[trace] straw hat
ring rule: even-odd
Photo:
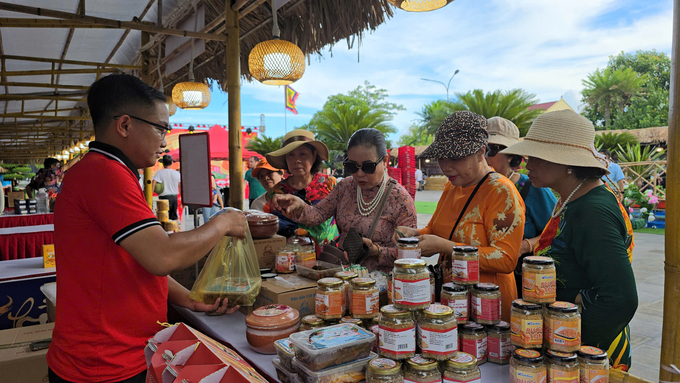
[[[310,144],[315,148],[318,155],[323,161],[327,161],[329,157],[329,151],[325,144],[316,140],[313,133],[303,129],[296,129],[284,135],[282,142],[282,148],[273,152],[266,154],[266,158],[271,165],[276,168],[283,169],[287,168],[286,166],[285,155],[305,144]]]
[[[558,164],[583,167],[594,167],[607,169],[606,159],[595,150],[594,143],[595,130],[591,122],[584,117],[571,110],[561,110],[543,114],[535,119],[524,140],[505,149],[500,153],[530,157],[534,157]]]
[[[458,111],[446,117],[436,132],[434,140],[423,152],[419,157],[430,158],[459,158],[468,156],[474,154],[487,144],[488,139],[487,124],[486,118],[477,114],[467,111]]]
[[[258,178],[259,176],[259,171],[260,169],[264,169],[269,170],[273,172],[278,172],[282,170],[280,169],[275,168],[269,164],[266,158],[264,158],[258,162],[255,168],[254,167],[251,173],[253,177]]]
[[[519,130],[515,124],[511,121],[502,117],[493,117],[488,119],[487,120],[487,131],[489,135],[488,143],[500,145],[507,147],[509,147],[519,142]]]

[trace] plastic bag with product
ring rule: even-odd
[[[228,298],[228,307],[233,307],[237,305],[246,306],[252,306],[260,290],[261,278],[258,260],[253,241],[249,230],[246,225],[246,237],[242,239],[225,236],[214,247],[208,257],[190,292],[190,299],[208,304],[214,304],[218,298]],[[214,215],[218,215],[232,208],[226,208]]]

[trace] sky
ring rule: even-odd
[[[595,69],[605,67],[610,55],[653,49],[670,54],[672,38],[672,0],[486,0],[455,0],[443,9],[424,13],[412,13],[395,9],[393,17],[373,31],[364,33],[362,41],[349,49],[345,40],[325,50],[322,55],[311,55],[303,77],[291,86],[300,93],[297,103],[299,115],[284,112],[284,88],[242,80],[242,126],[260,126],[260,115],[265,114],[266,136],[278,137],[307,123],[316,111],[320,110],[329,96],[350,91],[366,81],[388,91],[388,101],[404,105],[406,110],[397,114],[392,122],[398,132],[389,138],[395,140],[417,120],[417,114],[425,104],[438,99],[446,99],[446,89],[443,85],[421,80],[427,78],[447,83],[457,68],[460,72],[451,81],[448,97],[455,100],[455,93],[479,89],[489,91],[522,88],[535,95],[540,102],[558,101],[561,97],[576,110],[581,108],[582,80]],[[202,111],[178,111],[170,120],[174,123],[227,125],[227,94],[214,88],[211,104]]]

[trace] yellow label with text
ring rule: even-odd
[[[573,371],[563,371],[555,369],[548,367],[548,376],[547,383],[579,383],[579,370]]]
[[[511,340],[527,345],[543,345],[543,323],[542,319],[532,320],[521,319],[521,318],[515,316],[511,316]]]
[[[523,297],[530,297],[542,299],[543,298],[556,298],[556,275],[554,272],[545,274],[538,274],[525,269],[523,272]]]
[[[43,245],[43,250],[42,248],[43,256],[43,264],[44,268],[51,268],[56,266],[55,255],[54,244],[46,244],[48,245]]]

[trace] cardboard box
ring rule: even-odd
[[[263,306],[271,304],[284,304],[296,309],[300,312],[300,317],[315,314],[315,296],[317,283],[315,281],[294,275],[279,276],[289,281],[294,285],[290,285],[280,281],[270,279],[262,282],[260,293],[252,307],[242,307],[241,310],[246,315],[254,309]]]
[[[47,245],[43,245],[42,249],[43,259],[43,267],[46,268],[56,267],[55,259],[55,255],[54,244],[45,244]]]
[[[0,375],[3,383],[35,383],[47,381],[48,369],[46,358],[47,349],[36,351],[30,351],[30,343],[40,341],[51,339],[54,323],[4,330],[0,331]]]
[[[16,192],[11,192],[7,193],[7,197],[8,201],[7,207],[12,208],[14,208],[15,204],[14,205],[14,200],[17,199],[23,200],[24,198],[24,193],[23,191],[20,191]]]
[[[286,246],[286,238],[277,234],[272,237],[272,238],[255,240],[253,241],[258,258],[260,268],[275,268],[276,264],[276,255],[279,248],[280,247]]]
[[[200,260],[195,264],[185,269],[181,270],[177,270],[170,273],[169,276],[176,280],[179,284],[188,289],[191,290],[196,279],[198,275],[202,269],[207,259],[207,255]]]

